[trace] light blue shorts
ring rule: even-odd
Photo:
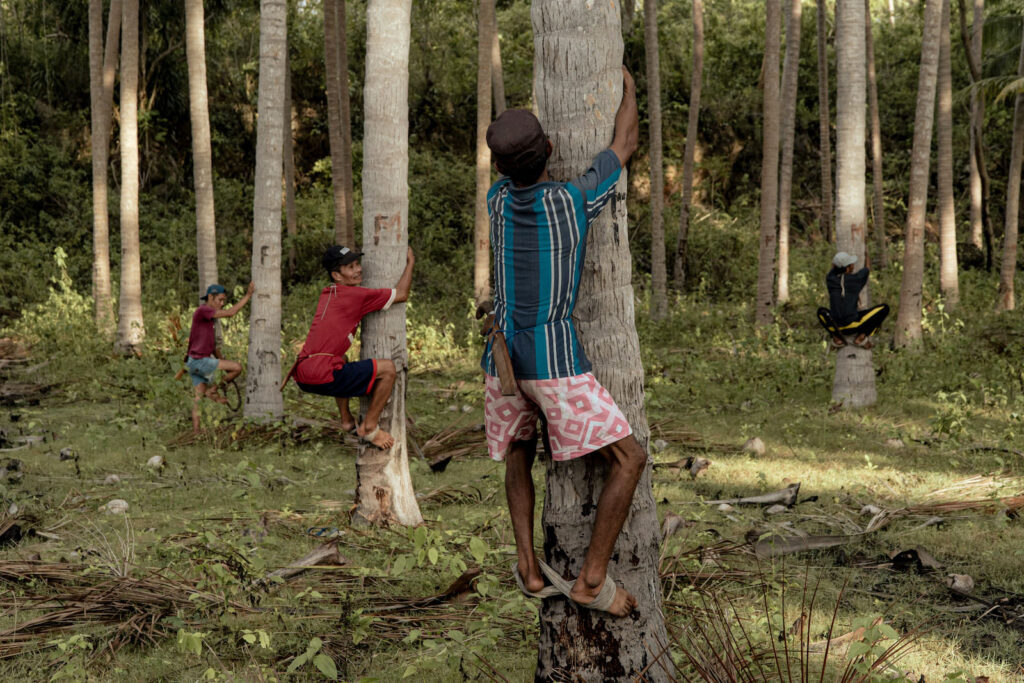
[[[189,358],[186,363],[190,378],[194,387],[202,383],[209,384],[212,380],[215,372],[218,368],[219,363],[219,359],[214,356],[200,358]]]

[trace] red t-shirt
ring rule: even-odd
[[[304,345],[298,357],[299,361],[295,371],[295,378],[299,383],[315,385],[333,382],[333,371],[344,366],[345,361],[344,355],[354,340],[354,334],[363,316],[371,312],[388,309],[396,297],[396,289],[371,289],[360,287],[337,285],[328,285],[322,290],[316,312]]]
[[[204,358],[214,355],[216,344],[214,321],[214,309],[207,305],[202,305],[194,311],[190,333],[188,349],[188,356],[194,358]]]

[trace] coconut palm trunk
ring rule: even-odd
[[[287,258],[289,276],[295,275],[297,251],[296,242],[298,232],[295,190],[295,179],[296,175],[294,133],[296,118],[293,108],[292,89],[291,62],[286,35],[285,58],[285,80],[284,109],[282,115],[284,194],[284,200],[286,232],[289,238],[289,246]]]
[[[364,285],[371,287],[393,287],[402,273],[406,260],[408,237],[408,74],[410,39],[411,0],[369,0],[367,7],[367,42],[364,96],[363,215],[364,253]],[[395,363],[397,375],[391,398],[380,418],[380,427],[394,436],[395,444],[387,450],[361,446],[356,460],[357,480],[355,522],[414,524],[422,522],[408,466],[405,404],[408,369],[405,304],[395,304],[387,311],[369,315],[363,320],[361,358],[391,358]]]
[[[937,190],[940,242],[940,290],[943,296],[946,310],[953,311],[957,306],[959,299],[958,267],[956,248],[956,226],[953,187],[953,103],[950,46],[950,0],[944,0],[940,30],[940,46],[938,79],[936,135],[938,139],[937,162]]]
[[[282,395],[278,388],[281,380],[281,304],[282,223],[281,194],[283,167],[283,127],[287,32],[287,0],[260,0],[260,44],[257,132],[252,251],[252,275],[255,291],[251,304],[248,361],[244,415],[249,418],[260,420],[279,418],[283,413]]]
[[[196,206],[196,229],[199,296],[203,296],[208,285],[218,282],[218,274],[216,250],[215,211],[212,164],[211,133],[209,117],[205,51],[205,28],[203,0],[185,0],[186,35],[186,49],[193,160],[194,187]]]
[[[650,317],[654,320],[663,320],[667,314],[667,281],[664,224],[664,184],[661,101],[657,0],[644,0],[644,23],[649,131],[651,234],[651,287]]]
[[[820,223],[823,235],[828,242],[832,239],[833,199],[831,168],[831,144],[827,49],[826,42],[827,7],[826,0],[817,0],[817,58],[819,114],[819,142],[821,189],[821,202]]]
[[[351,148],[351,136],[347,55],[346,10],[344,0],[324,0],[325,65],[329,136],[332,165],[332,184],[334,207],[335,239],[337,243],[351,247],[355,247],[353,204],[353,190]]]
[[[478,306],[490,300],[490,257],[489,220],[486,200],[491,178],[490,168],[491,162],[490,151],[486,142],[486,132],[491,120],[491,97],[493,84],[491,76],[493,39],[491,33],[495,25],[495,0],[480,0],[478,10],[478,49],[476,143],[476,182],[474,240],[474,301]]]
[[[865,30],[869,109],[871,124],[872,174],[873,190],[872,194],[873,218],[873,232],[876,248],[876,257],[873,265],[879,268],[885,267],[887,263],[886,225],[884,200],[883,164],[878,95],[870,2],[865,2]]]
[[[984,100],[978,88],[972,87],[970,98],[970,185],[970,242],[979,249],[983,247],[984,223],[983,165],[978,162],[984,157],[980,152],[983,142]],[[967,53],[969,70],[972,86],[981,78],[980,67],[983,55],[984,0],[973,0],[973,20],[969,41],[964,40],[968,45]],[[962,33],[966,34],[966,10],[963,0],[959,0],[959,13]]]
[[[643,672],[644,681],[670,681],[671,659],[664,654],[667,640],[662,610],[658,563],[659,531],[651,484],[650,459],[637,487],[630,510],[607,571],[639,601],[639,608],[631,617],[615,619],[574,607],[564,599],[545,600],[540,607],[540,633],[536,680],[558,679],[569,673],[577,681],[632,681]],[[531,10],[535,40],[535,92],[539,118],[555,149],[548,166],[552,177],[562,181],[586,171],[594,157],[612,141],[613,118],[621,100],[622,44],[619,9],[616,4],[534,0]],[[599,381],[606,387],[626,416],[641,446],[648,448],[649,434],[644,406],[644,378],[635,326],[625,196],[627,181],[625,174],[619,180],[618,195],[590,227],[583,275],[574,316],[581,343]],[[546,561],[565,577],[577,577],[591,535],[597,502],[607,471],[594,457],[547,465],[547,483],[542,523]]]
[[[866,101],[867,95],[865,51],[866,34],[864,28],[865,0],[842,0],[836,4],[836,59],[837,63],[836,128],[836,237],[838,249],[857,256],[856,268],[862,268],[865,262],[866,202]],[[871,351],[849,344],[838,351],[831,401],[846,408],[856,408],[873,405],[876,400],[875,378]]]
[[[1004,237],[997,306],[998,311],[1009,311],[1015,309],[1015,300],[1014,281],[1016,269],[1022,163],[1024,156],[1024,93],[1018,92],[1015,98],[1013,135],[1012,139],[1010,163],[1008,171],[1006,195],[1006,205],[1004,221]],[[1024,46],[1020,51],[1018,70],[1018,78],[1024,78]],[[1024,35],[1021,43],[1024,45]]]
[[[685,284],[688,240],[691,222],[694,167],[698,130],[703,68],[704,37],[702,0],[693,0],[692,5],[694,33],[690,99],[688,105],[688,120],[681,183],[681,209],[674,270],[674,283],[677,290],[682,291]]]
[[[764,58],[763,113],[759,251],[756,299],[755,304],[755,322],[760,326],[770,325],[773,320],[772,309],[773,305],[778,190],[780,116],[779,77],[781,0],[766,0],[766,25]]]
[[[937,78],[940,30],[943,0],[927,0],[924,13],[924,25],[912,148],[907,221],[904,244],[903,272],[894,340],[896,347],[907,347],[917,343],[921,340],[922,296],[924,261],[924,227],[926,215],[930,157]]]
[[[139,0],[124,0],[122,7],[122,33],[120,103],[120,125],[119,140],[121,156],[120,219],[121,245],[121,265],[118,324],[115,348],[122,353],[138,352],[145,335],[142,306],[141,264],[139,230],[139,147],[138,143],[139,19]]]
[[[490,33],[491,41],[491,75],[493,94],[494,112],[495,118],[506,110],[506,101],[500,45],[500,35],[497,23],[496,9],[491,13],[492,21]],[[490,0],[493,6],[494,1]]]
[[[111,0],[107,25],[107,33],[104,41],[103,0],[89,0],[89,40],[93,218],[93,250],[92,287],[94,302],[94,318],[98,331],[109,340],[114,330],[114,319],[111,297],[111,283],[108,196],[108,167],[109,163],[113,89],[118,55],[118,43],[121,21],[121,0]]]
[[[789,244],[795,127],[801,29],[802,0],[791,0],[786,22],[786,48],[783,68],[781,102],[781,161],[779,183],[778,267],[777,286],[777,303],[786,303],[789,299]]]

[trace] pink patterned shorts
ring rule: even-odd
[[[529,440],[537,436],[537,422],[539,418],[546,419],[553,461],[567,461],[590,453],[633,434],[630,426],[611,396],[590,372],[572,377],[540,380],[518,380],[517,393],[513,396],[502,396],[498,378],[488,375],[486,379],[485,410],[485,425],[489,454],[492,459],[502,462],[512,442]]]

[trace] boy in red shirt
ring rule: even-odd
[[[372,359],[347,363],[345,354],[354,339],[354,333],[362,318],[370,312],[386,310],[393,304],[408,301],[414,258],[411,248],[407,253],[406,266],[394,289],[372,289],[361,287],[362,269],[359,259],[362,254],[342,246],[335,245],[328,248],[322,258],[322,263],[332,282],[322,290],[314,318],[305,342],[289,375],[294,375],[299,388],[306,392],[334,397],[338,406],[343,429],[357,435],[362,440],[384,450],[394,445],[394,437],[379,428],[378,421],[396,380],[396,369],[392,359]],[[349,397],[370,396],[370,404],[362,423],[358,427],[349,409]]]
[[[216,345],[216,337],[214,319],[232,317],[250,300],[254,287],[251,281],[243,298],[229,309],[223,310],[226,300],[226,289],[218,284],[211,284],[202,298],[207,303],[198,307],[193,315],[186,360],[186,366],[195,391],[192,413],[193,432],[198,433],[200,428],[199,403],[204,396],[219,403],[226,403],[226,399],[219,394],[217,385],[212,382],[214,374],[218,369],[226,372],[221,384],[232,381],[241,373],[242,367],[237,361],[222,359]]]

